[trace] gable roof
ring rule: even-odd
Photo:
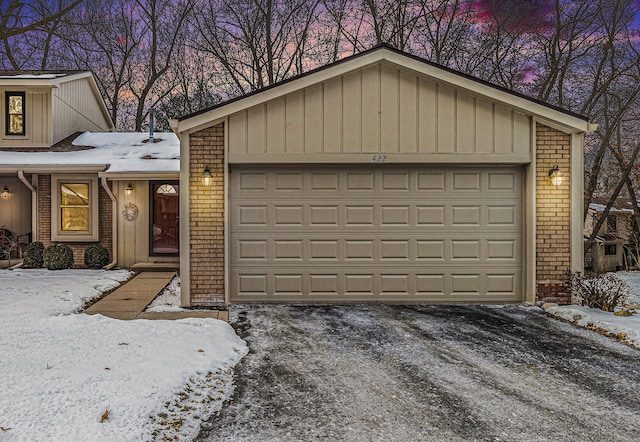
[[[101,112],[108,123],[111,129],[116,128],[104,101],[92,72],[84,70],[0,70],[0,87],[6,89],[10,87],[35,87],[54,88],[63,83],[83,79],[89,82],[90,87],[100,108]]]
[[[449,84],[506,104],[527,113],[533,114],[579,132],[588,132],[590,126],[588,117],[545,102],[416,56],[397,49],[387,44],[382,44],[365,51],[279,82],[170,121],[172,128],[178,133],[197,129],[208,126],[233,113],[338,76],[382,61],[405,68]]]

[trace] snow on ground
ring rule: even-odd
[[[631,289],[631,295],[627,297],[627,304],[640,305],[640,271],[630,271],[628,272],[616,272],[615,275],[619,278],[627,282]]]
[[[115,287],[131,275],[125,271],[81,270],[48,271],[44,270],[0,271],[0,412],[0,440],[135,441],[178,437],[182,440],[196,434],[202,419],[219,409],[232,392],[232,368],[247,352],[247,347],[227,323],[219,320],[194,318],[176,321],[143,320],[121,321],[98,315],[73,314],[81,309],[85,301]]]
[[[547,312],[566,320],[573,322],[582,327],[594,328],[611,334],[623,341],[640,349],[640,313],[629,316],[615,316],[613,312],[605,312],[598,309],[594,309],[583,306],[575,305],[558,306],[554,304],[545,308]],[[627,298],[625,305],[625,309],[636,312],[640,309],[640,271],[634,271],[632,272],[616,272],[615,275],[628,283],[631,289],[631,293]],[[621,310],[620,307],[615,310]]]
[[[150,304],[145,311],[150,312],[164,312],[187,311],[189,310],[180,307],[181,302],[180,281],[179,277],[175,276],[167,286]]]

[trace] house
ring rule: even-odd
[[[598,273],[626,269],[637,266],[636,262],[629,256],[628,249],[636,250],[632,227],[634,218],[634,211],[631,201],[619,197],[611,208],[596,237],[594,242],[586,254],[585,269]],[[607,201],[596,201],[590,204],[585,222],[584,231],[585,240],[589,238],[599,219],[603,216]]]
[[[562,283],[566,270],[583,270],[583,148],[585,132],[595,129],[587,118],[426,61],[386,46],[377,48],[170,122],[180,139],[180,258],[182,302],[186,307],[259,302],[290,303],[532,303],[538,300],[569,302]]]
[[[143,133],[114,133],[111,119],[90,72],[40,72],[3,72],[0,78],[1,109],[4,113],[0,153],[0,227],[15,237],[29,238],[24,242],[41,241],[46,246],[55,243],[66,243],[73,249],[75,265],[83,266],[84,252],[89,245],[99,243],[108,249],[111,262],[110,267],[118,265],[127,267],[161,265],[178,266],[178,215],[179,143],[174,133],[156,134],[152,141]]]

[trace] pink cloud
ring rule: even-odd
[[[553,25],[553,18],[554,4],[553,0],[472,0],[472,8],[475,12],[477,20],[482,23],[486,23],[490,25],[496,21],[504,25],[508,29],[516,31],[525,31],[528,29],[546,29]]]

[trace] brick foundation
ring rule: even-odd
[[[570,303],[572,297],[566,291],[563,281],[571,262],[571,185],[571,135],[537,123],[536,132],[536,214],[536,262],[537,300],[547,302],[556,302],[560,304]],[[552,186],[549,177],[549,171],[557,164],[563,175],[563,183],[559,186]]]
[[[225,291],[224,280],[225,275],[224,200],[224,124],[218,125],[190,134],[189,181],[190,276],[190,289],[191,305],[204,307],[223,306],[225,301],[224,296]],[[205,167],[209,168],[212,178],[211,186],[203,187],[202,176]]]
[[[96,242],[73,242],[51,241],[51,234],[52,230],[51,221],[51,175],[38,175],[37,202],[38,207],[37,228],[37,240],[43,243],[45,247],[54,243],[63,243],[68,245],[74,251],[74,267],[84,267],[84,254],[87,247]],[[99,239],[98,243],[107,249],[111,260],[113,259],[112,240],[112,202],[105,190],[98,184],[99,188],[98,191],[99,199],[98,203],[99,217]]]

